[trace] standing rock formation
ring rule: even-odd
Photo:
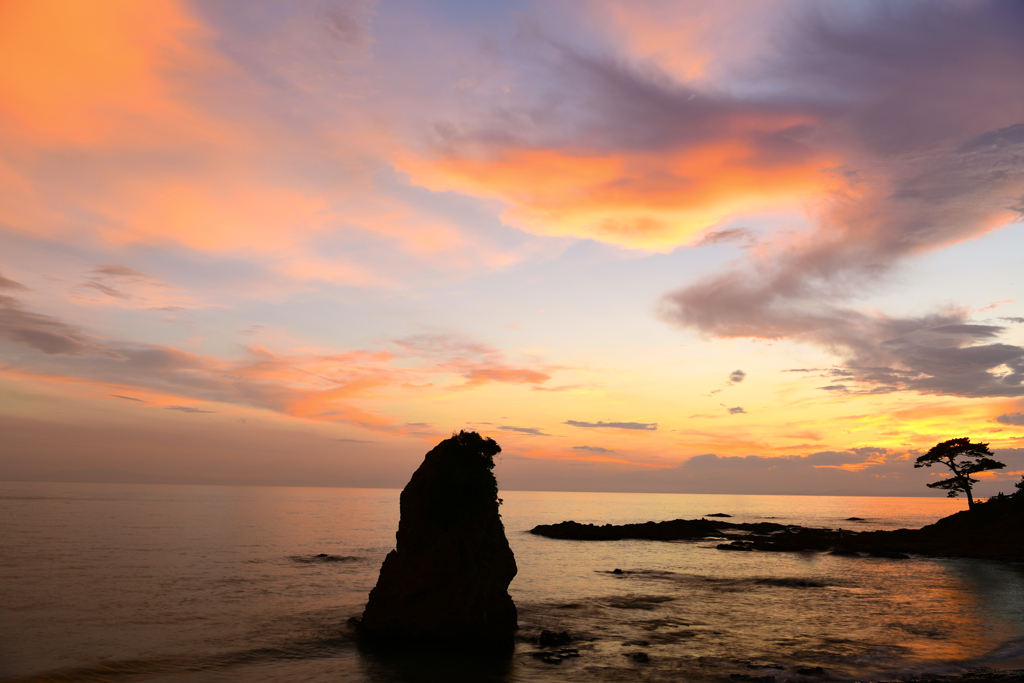
[[[493,456],[501,451],[497,443],[474,432],[459,432],[430,451],[401,494],[396,549],[387,554],[376,587],[372,590],[358,630],[369,639],[433,642],[453,641],[511,649],[517,624],[517,610],[506,589],[517,572],[514,556],[508,544],[498,510],[497,484],[493,474]]]

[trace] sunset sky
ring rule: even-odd
[[[499,484],[507,489],[923,495],[939,471],[912,469],[913,459],[939,441],[964,436],[990,443],[1008,467],[979,486],[983,494],[1012,490],[1024,463],[1024,2],[828,2],[448,1],[254,2],[150,0],[0,1],[0,478],[31,478],[68,470],[113,468],[168,481],[402,487],[427,450],[456,429],[475,429],[502,445]]]

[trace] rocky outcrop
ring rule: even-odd
[[[739,524],[716,520],[677,520],[618,525],[582,524],[572,521],[534,527],[530,533],[557,539],[608,541],[628,539],[642,539],[663,541],[725,539],[732,542],[717,544],[717,549],[731,551],[783,551],[832,550],[832,554],[853,557],[865,553],[871,556],[894,559],[907,559],[906,553],[925,555],[1024,561],[1024,490],[1010,496],[1000,496],[975,504],[974,508],[951,515],[921,529],[861,532],[811,528],[765,522]]]
[[[850,549],[885,556],[885,553],[903,553],[1018,561],[1024,561],[1024,491],[1010,496],[1000,496],[976,503],[973,508],[956,513],[918,530],[875,531],[848,535],[844,545]]]
[[[511,649],[517,624],[517,610],[506,589],[517,572],[514,556],[509,546],[498,511],[497,483],[491,471],[500,448],[494,441],[465,430],[444,441],[429,452],[401,494],[401,515],[395,549],[387,555],[358,628],[361,634],[372,641],[435,642],[454,642]]]
[[[573,521],[564,521],[560,523],[548,525],[538,525],[531,530],[532,534],[561,539],[584,540],[613,540],[638,539],[675,541],[680,540],[698,540],[706,538],[720,537],[724,531],[733,530],[767,534],[798,528],[791,526],[768,522],[740,524],[707,519],[693,520],[678,519],[669,521],[617,525],[607,524],[603,525],[583,524]]]

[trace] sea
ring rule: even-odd
[[[465,644],[423,649],[366,649],[353,635],[348,619],[360,615],[386,553],[393,548],[399,517],[399,490],[373,489],[0,482],[0,680],[7,682],[322,681],[749,681],[874,680],[998,665],[1024,656],[1024,566],[969,559],[848,557],[821,552],[728,552],[716,549],[717,542],[591,541],[552,540],[527,533],[534,525],[565,521],[619,524],[729,514],[733,522],[764,521],[849,530],[917,528],[964,508],[965,501],[940,498],[844,497],[540,492],[502,491],[502,519],[519,568],[509,590],[518,608],[520,629],[513,655],[498,659]],[[534,656],[541,631],[567,631],[579,656],[548,662]]]

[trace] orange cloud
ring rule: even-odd
[[[127,0],[107,0],[98,3],[21,0],[10,0],[0,3],[0,110],[17,122],[19,132],[47,145],[62,144],[89,145],[123,139],[138,132],[139,117],[192,118],[175,100],[168,83],[159,74],[174,69],[211,68],[214,62],[189,46],[189,42],[210,36],[177,0],[148,0],[144,4]]]
[[[447,269],[506,265],[520,257],[477,240],[442,213],[430,216],[380,184],[375,176],[388,166],[380,154],[394,144],[385,124],[388,113],[371,109],[363,102],[323,98],[317,89],[288,79],[303,77],[302,71],[248,61],[218,51],[220,34],[180,0],[72,2],[14,0],[0,3],[0,226],[46,239],[86,241],[117,249],[134,245],[177,246],[199,251],[240,254],[294,282],[325,281],[358,286],[397,286],[391,259],[396,252],[427,260],[430,268],[443,252]],[[320,59],[321,41],[331,41],[313,16],[306,27],[278,26],[296,61]],[[344,247],[376,245],[387,255],[355,260]]]
[[[641,153],[625,151],[615,154],[577,153],[555,149],[507,149],[486,157],[462,156],[452,153],[436,158],[405,156],[395,161],[398,167],[410,174],[414,182],[435,191],[455,191],[498,198],[508,204],[502,219],[520,228],[539,235],[587,237],[635,248],[669,250],[734,213],[782,208],[840,188],[842,183],[835,175],[824,172],[835,160],[826,157],[768,161],[739,135],[735,138],[663,153]],[[772,121],[772,127],[795,126],[803,121],[797,119]],[[758,122],[735,120],[737,128],[756,129]]]
[[[500,367],[471,368],[463,375],[469,380],[468,384],[472,385],[490,382],[499,382],[523,384],[540,384],[550,379],[550,374],[522,368]]]

